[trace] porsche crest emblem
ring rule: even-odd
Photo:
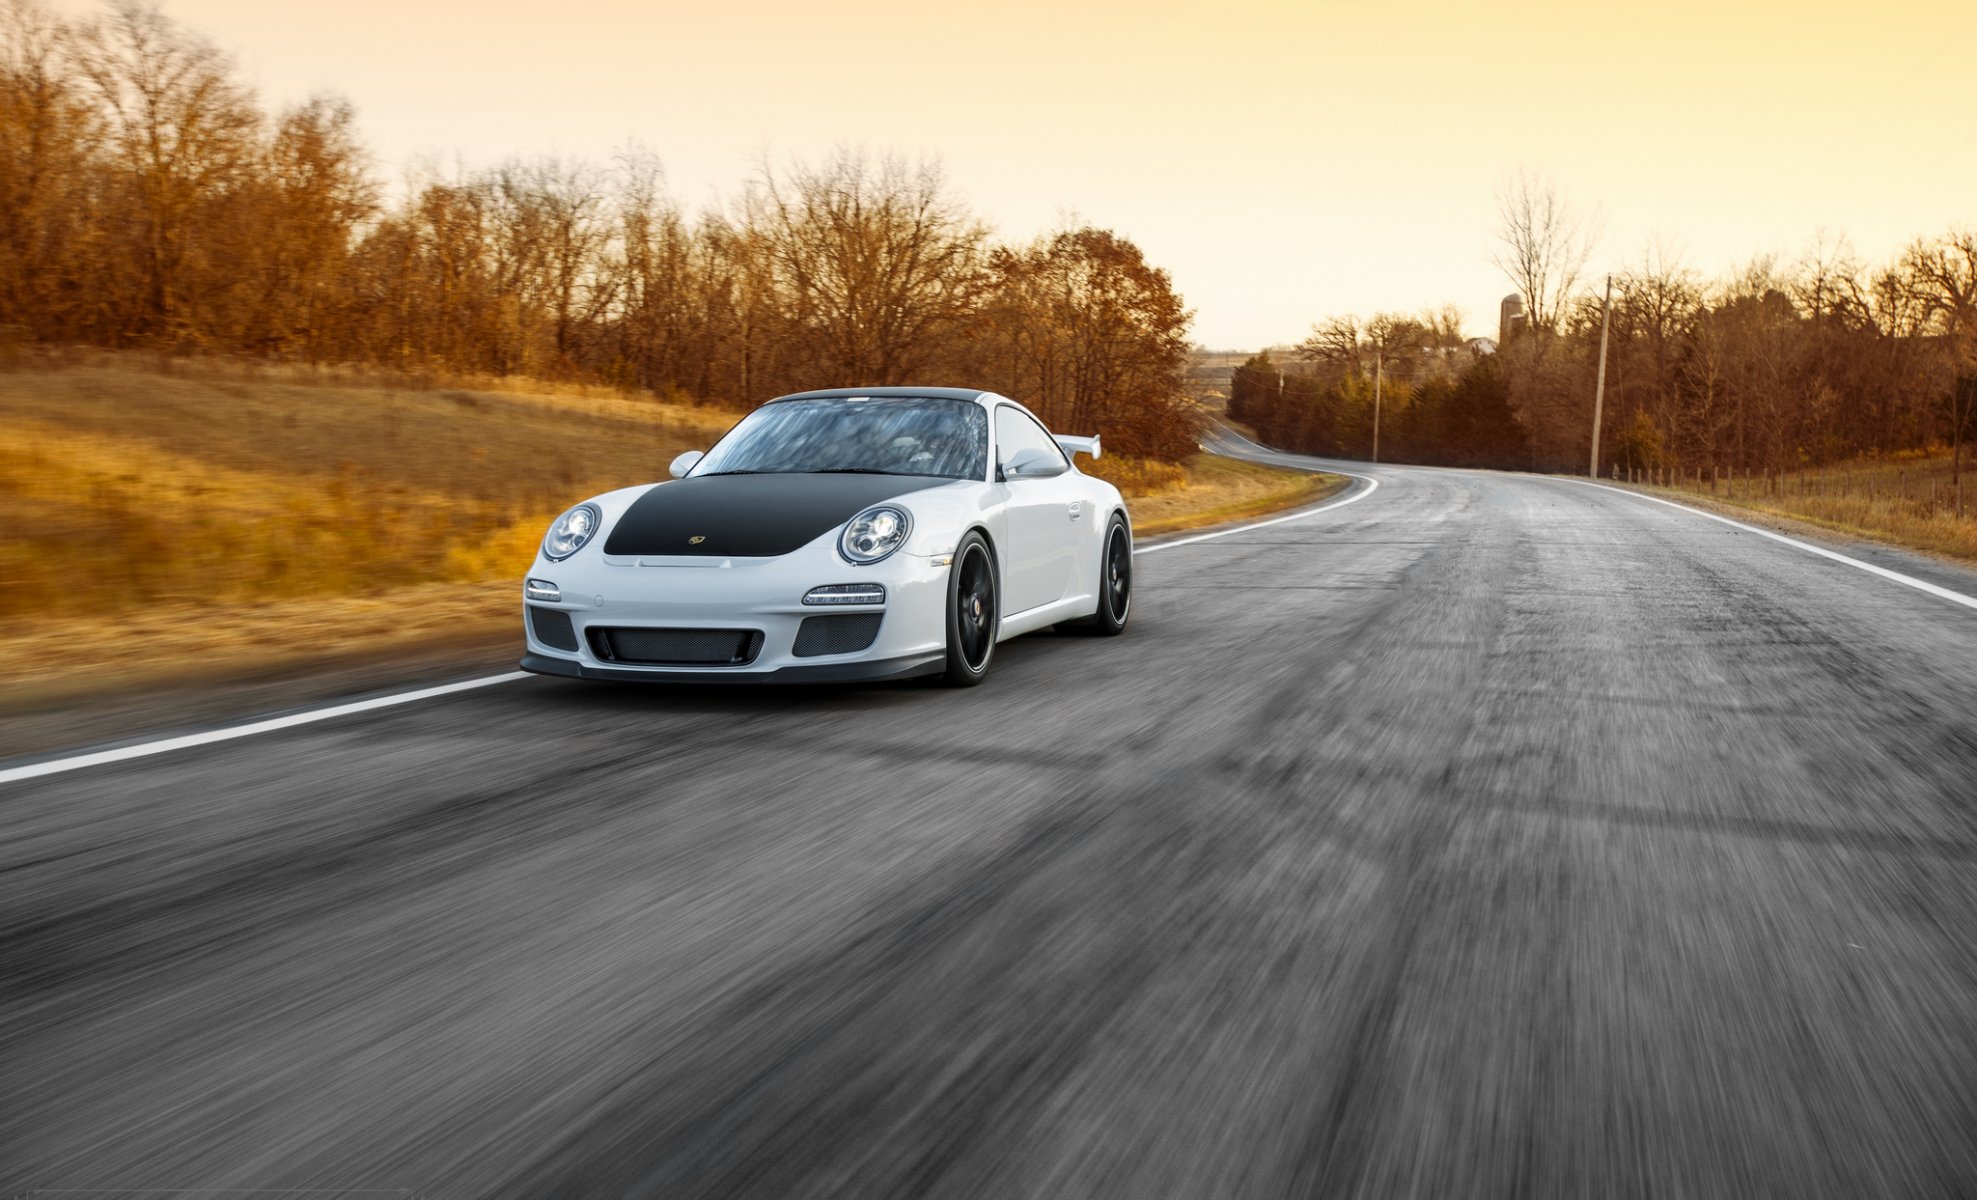
[[[706,538],[702,535],[695,535],[688,538],[689,545],[697,545],[703,543]]]

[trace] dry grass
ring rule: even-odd
[[[1201,453],[1186,461],[1186,486],[1131,500],[1135,536],[1150,536],[1235,521],[1312,503],[1345,487],[1350,482],[1342,476],[1298,472]]]
[[[1190,482],[1190,473],[1185,466],[1160,461],[1109,455],[1094,461],[1087,457],[1078,459],[1078,470],[1111,482],[1129,499],[1167,495],[1185,490]]]
[[[161,605],[107,618],[53,612],[37,618],[30,635],[0,638],[0,713],[28,710],[95,695],[126,696],[151,688],[192,683],[285,678],[313,668],[375,660],[386,655],[415,655],[512,637],[517,656],[521,647],[519,588],[510,579],[499,583],[418,585],[374,596],[313,597],[228,605],[218,621],[209,606]],[[11,732],[0,722],[0,743]]]
[[[443,637],[494,633],[516,621],[516,584],[549,520],[577,497],[659,478],[678,451],[710,445],[736,419],[733,413],[597,390],[531,388],[511,379],[473,388],[376,373],[221,362],[184,363],[87,352],[72,362],[31,361],[0,372],[0,517],[10,534],[0,545],[0,609],[19,633],[0,639],[0,706],[17,707],[41,696],[239,666],[256,672],[345,654],[382,653]],[[1185,467],[1113,457],[1094,465],[1132,498],[1137,531],[1146,534],[1230,520],[1303,502],[1325,491],[1324,480],[1201,455]]]
[[[1693,473],[1652,489],[1707,498],[1732,507],[1800,521],[1847,535],[1883,540],[1914,549],[1968,561],[1977,561],[1977,479],[1970,478],[1971,456],[1966,452],[1963,514],[1957,513],[1948,452],[1929,454],[1902,454],[1780,476],[1713,480],[1705,473],[1699,482]]]
[[[0,372],[0,517],[13,533],[0,549],[0,613],[56,610],[90,618],[179,603],[249,603],[287,597],[364,595],[410,585],[510,578],[525,568],[535,537],[572,498],[659,477],[673,454],[712,442],[733,420],[732,414],[597,395],[392,390],[169,376],[112,366]]]

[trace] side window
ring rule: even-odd
[[[1021,410],[1008,406],[998,406],[995,411],[995,428],[997,444],[997,470],[999,478],[1002,469],[1019,451],[1033,448],[1045,451],[1057,461],[1068,466],[1061,449],[1040,424]]]

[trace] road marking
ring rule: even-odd
[[[105,764],[120,762],[265,733],[354,714],[386,708],[531,677],[527,672],[517,671],[301,712],[221,729],[136,744],[0,770],[0,785]]]
[[[0,785],[192,748],[401,705],[532,677],[528,672],[517,671],[291,714],[236,726],[0,769]],[[1343,472],[1336,472],[1367,483],[1369,487],[1319,506],[1280,517],[1149,546],[1135,547],[1134,556],[1306,518],[1361,500],[1379,488],[1377,479]]]
[[[1790,537],[1681,503],[1582,479],[1572,479],[1571,482],[1666,506],[1727,525],[1869,573],[1977,611],[1977,598],[1904,574],[1857,559]]]
[[[1364,499],[1378,489],[1379,481],[1373,477],[1327,468],[1322,473],[1342,475],[1366,483],[1367,487],[1338,499],[1284,516],[1146,546],[1135,547],[1134,556],[1177,547],[1275,525],[1301,520]],[[1228,434],[1234,440],[1246,443],[1261,452],[1279,457],[1289,457],[1256,444],[1233,434]]]

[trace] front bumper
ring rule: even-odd
[[[872,566],[850,566],[836,554],[834,533],[779,558],[718,560],[604,555],[589,547],[559,564],[538,557],[529,577],[555,582],[562,598],[554,603],[526,600],[523,624],[529,645],[522,669],[572,678],[669,682],[841,682],[894,678],[939,671],[945,659],[946,562],[900,552]],[[590,629],[755,630],[763,635],[754,659],[737,665],[644,664],[600,658]],[[795,654],[797,635],[806,617],[882,613],[877,634],[866,648],[847,654]],[[801,603],[809,590],[828,584],[884,584],[884,604],[815,606]],[[575,648],[541,642],[526,609],[555,610],[569,616]]]
[[[605,666],[590,665],[568,656],[532,653],[525,654],[519,663],[520,669],[546,675],[606,681],[629,681],[653,683],[693,683],[824,684],[833,683],[872,682],[936,674],[944,668],[944,654],[885,660],[860,660],[786,666],[767,671],[758,670]]]

